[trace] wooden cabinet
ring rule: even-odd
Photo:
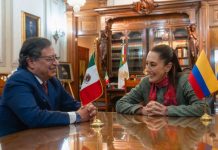
[[[188,35],[187,30],[185,25],[181,26],[173,26],[165,28],[166,27],[161,27],[151,28],[150,30],[150,34],[152,38],[150,40],[150,47],[152,47],[161,44],[165,44],[170,46],[174,49],[177,56],[179,60],[179,62],[182,68],[184,68],[191,67],[190,54],[188,48]]]
[[[172,32],[173,39],[172,42],[172,46],[176,53],[180,64],[182,68],[190,68],[192,65],[190,59],[190,53],[188,49],[188,36],[187,29],[184,27],[176,27],[178,28],[174,28]]]
[[[180,64],[182,68],[187,68],[191,67],[190,60],[188,52],[188,47],[186,46],[180,45],[182,46],[177,46],[175,50]]]
[[[151,33],[150,34],[152,38],[150,38],[150,47],[154,47],[154,46],[162,44],[171,45],[170,43],[171,39],[170,28],[157,27],[155,28],[151,28],[150,31]]]
[[[122,37],[126,45],[127,51],[127,59],[129,70],[130,75],[142,74],[145,67],[146,56],[149,50],[153,47],[160,44],[165,44],[170,46],[174,49],[177,56],[178,56],[179,62],[182,68],[191,67],[190,60],[190,54],[188,48],[188,34],[186,28],[187,24],[183,24],[179,26],[175,24],[168,24],[160,25],[157,20],[155,26],[148,26],[142,29],[132,30],[134,29],[126,29],[118,31],[112,31],[111,40],[111,49],[109,49],[109,70],[111,77],[117,77],[120,62],[122,46]]]
[[[130,31],[127,38],[128,40],[127,44],[128,42],[127,58],[129,70],[130,74],[141,74],[143,71],[143,40],[142,36],[143,34],[143,30],[139,30],[137,31]]]
[[[118,32],[114,32],[112,33],[111,46],[111,66],[110,71],[113,76],[115,75],[116,76],[117,74],[117,70],[118,72],[120,62],[122,47],[122,39],[120,38],[125,37],[124,33],[121,31],[116,31]]]
[[[130,75],[131,74],[141,74],[143,71],[143,47],[143,40],[142,36],[143,34],[143,30],[125,30],[121,31],[116,31],[112,32],[111,45],[111,56],[110,54],[111,66],[110,71],[113,77],[115,76],[116,78],[118,71],[120,62],[122,47],[125,46],[127,50],[127,61]],[[122,44],[123,40],[121,39],[124,39],[124,45]]]

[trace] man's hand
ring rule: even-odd
[[[141,111],[143,115],[154,116],[166,116],[167,114],[167,106],[165,106],[155,101],[150,101],[147,105],[143,107]]]
[[[89,121],[90,120],[95,116],[96,116],[97,110],[97,108],[92,104],[88,104],[90,105],[87,105],[81,108],[77,111],[81,117],[81,122]]]

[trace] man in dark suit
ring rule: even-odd
[[[0,136],[18,131],[30,128],[47,127],[51,126],[68,125],[74,123],[88,121],[96,115],[96,107],[91,104],[80,108],[81,104],[77,101],[72,98],[65,90],[58,79],[55,77],[57,68],[58,62],[55,52],[51,45],[50,41],[44,38],[30,38],[24,42],[19,55],[19,67],[17,71],[13,73],[7,81],[4,89],[2,98],[0,100]]]

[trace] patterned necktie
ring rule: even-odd
[[[43,90],[44,90],[47,95],[48,93],[48,89],[47,82],[43,82],[42,84]]]

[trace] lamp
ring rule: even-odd
[[[56,30],[53,35],[53,37],[55,41],[56,44],[59,38],[64,36],[66,34],[64,32],[60,30]]]
[[[80,7],[84,5],[86,1],[87,0],[67,0],[67,2],[69,5],[73,7],[74,12],[79,12],[80,11]]]

